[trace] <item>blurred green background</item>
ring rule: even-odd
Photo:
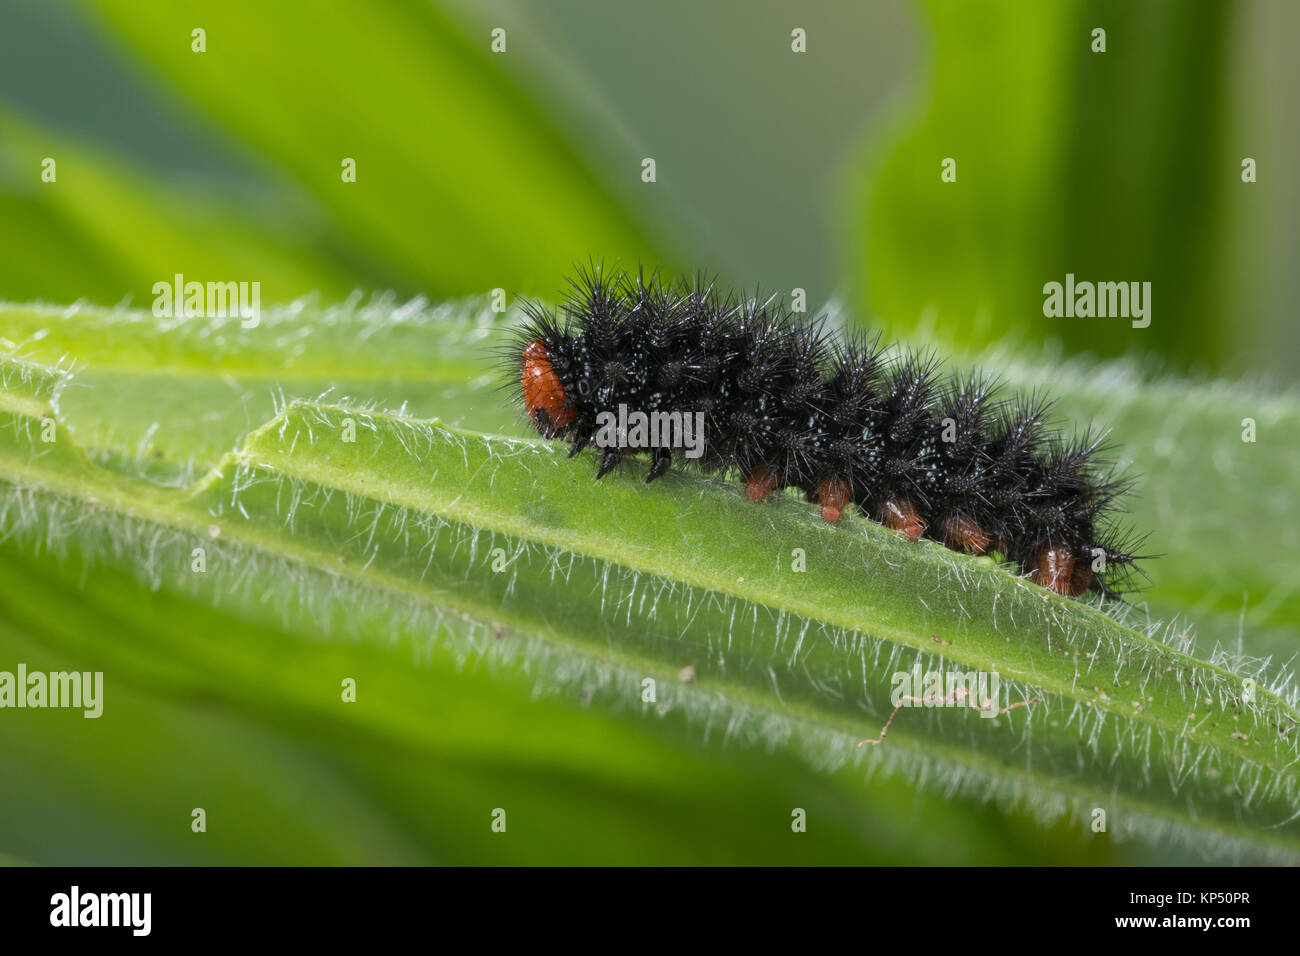
[[[440,299],[500,289],[554,297],[572,264],[592,257],[716,273],[727,283],[779,291],[805,288],[811,308],[842,302],[852,319],[962,353],[995,344],[1103,356],[1134,354],[1173,372],[1294,384],[1300,337],[1287,308],[1298,296],[1300,134],[1289,116],[1300,78],[1289,41],[1300,26],[1300,7],[1288,0],[1189,3],[1176,0],[841,2],[494,0],[7,0],[0,20],[0,300],[150,305],[152,283],[170,278],[260,280],[263,306],[311,295],[330,303],[358,289]],[[984,834],[969,859],[1047,862],[1134,858],[977,807],[952,807],[893,783],[872,792],[918,829]],[[1153,282],[1152,326],[1135,330],[1123,319],[1045,319],[1041,286],[1070,272],[1084,280]],[[945,850],[907,845],[882,849],[875,860],[946,862]],[[709,860],[777,859],[746,847],[743,831]],[[396,849],[385,859],[472,858],[478,847],[427,855]],[[75,853],[23,846],[19,858],[73,860]],[[724,772],[743,782],[753,758],[730,755]],[[674,817],[645,811],[644,828],[672,830]],[[303,859],[355,860],[345,848],[313,855],[303,843]],[[793,28],[807,30],[807,53],[791,52]],[[1242,158],[1256,160],[1258,182],[1242,183]],[[941,160],[956,159],[957,181],[940,181]],[[41,181],[44,158],[57,161],[57,184]],[[490,51],[492,29],[505,29],[506,52]],[[339,176],[344,158],[356,160],[356,183]],[[643,158],[655,159],[656,182],[642,182]],[[1096,27],[1106,30],[1106,52],[1091,51]],[[206,52],[193,52],[193,29],[203,28]],[[175,860],[157,846],[139,859]]]
[[[813,309],[835,297],[899,336],[921,327],[953,346],[1052,341],[1072,352],[1161,355],[1173,369],[1294,379],[1300,334],[1286,318],[1300,281],[1288,266],[1300,251],[1297,124],[1285,121],[1300,75],[1285,41],[1300,27],[1300,10],[1286,0],[970,2],[684,2],[608,5],[587,0],[341,3],[330,16],[311,3],[12,0],[0,12],[0,294],[9,299],[148,304],[153,281],[174,273],[259,278],[265,302],[380,288],[438,298],[495,289],[554,296],[569,265],[592,256],[711,271],[745,288],[806,289]],[[1041,286],[1069,273],[1096,281],[1152,281],[1153,324],[1138,331],[1117,320],[1044,319]],[[57,159],[59,189],[40,182],[40,160]],[[957,160],[957,182],[940,182],[940,160]],[[341,182],[342,158],[357,160],[357,183]],[[792,28],[807,31],[807,53],[791,52]],[[506,52],[490,52],[490,30],[506,30]],[[1257,183],[1240,181],[1244,157],[1257,161]],[[641,182],[642,158],[655,159],[657,182]],[[207,53],[190,50],[194,28],[206,29]],[[1092,52],[1095,27],[1106,29],[1106,52]]]

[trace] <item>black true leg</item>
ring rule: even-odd
[[[579,454],[590,442],[590,435],[574,435],[567,457],[572,458]]]
[[[658,449],[652,462],[649,473],[646,479],[646,483],[652,482],[663,475],[670,469],[672,461],[671,449]]]
[[[549,438],[554,436],[555,431],[550,417],[544,409],[540,408],[535,408],[532,414],[535,425],[540,434]]]
[[[606,450],[596,476],[597,479],[602,478],[616,467],[621,459],[621,451],[616,448],[611,448]]]

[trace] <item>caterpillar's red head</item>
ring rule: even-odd
[[[540,341],[536,340],[529,343],[523,351],[521,371],[522,394],[528,415],[543,435],[552,436],[572,422],[577,412],[569,405],[563,385],[551,365],[545,345]]]

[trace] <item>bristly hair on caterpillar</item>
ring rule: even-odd
[[[505,355],[511,384],[532,423],[543,436],[568,440],[571,458],[593,442],[600,451],[597,479],[612,471],[626,455],[645,450],[650,456],[648,483],[663,475],[675,460],[711,472],[735,474],[755,503],[791,486],[819,505],[822,519],[834,524],[851,501],[864,514],[914,540],[928,536],[955,550],[977,555],[995,552],[1036,583],[1058,594],[1078,597],[1089,590],[1116,598],[1134,575],[1139,540],[1115,527],[1111,517],[1132,479],[1117,476],[1104,455],[1103,438],[1090,431],[1069,438],[1048,423],[1050,404],[1037,394],[999,398],[995,379],[978,372],[943,378],[935,355],[883,349],[876,338],[830,336],[823,321],[799,322],[780,301],[722,294],[704,279],[668,281],[594,265],[578,269],[558,310],[527,301],[524,322]],[[698,457],[664,442],[628,441],[628,410],[661,427],[696,421],[703,427]]]

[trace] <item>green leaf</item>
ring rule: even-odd
[[[247,202],[182,191],[178,183],[155,183],[125,162],[0,110],[0,222],[0,286],[8,297],[59,302],[80,299],[109,304],[129,300],[149,303],[155,282],[171,282],[177,272],[200,281],[258,280],[264,302],[287,301],[314,289],[331,300],[343,297],[361,282],[361,274]],[[42,181],[43,160],[54,159],[54,182]]]
[[[551,290],[554,277],[599,249],[602,255],[632,261],[652,259],[647,241],[602,183],[604,175],[640,176],[639,166],[618,173],[592,169],[489,51],[489,35],[469,37],[433,2],[413,0],[358,5],[344,17],[323,17],[312,0],[263,3],[258,0],[232,0],[215,5],[194,0],[92,0],[105,23],[225,129],[314,195],[351,240],[369,257],[408,279],[408,289],[449,296],[491,288]],[[191,51],[191,31],[200,24],[206,31],[206,53]],[[342,181],[343,159],[356,160],[356,182]]]
[[[404,406],[412,416],[435,417],[458,428],[528,436],[532,431],[500,392],[501,376],[491,365],[514,317],[494,314],[485,300],[433,307],[382,298],[324,309],[268,309],[257,329],[244,330],[233,320],[177,322],[163,335],[150,315],[127,311],[9,307],[0,326],[0,348],[22,342],[23,354],[49,365],[75,355],[79,387],[64,392],[59,406],[77,437],[100,463],[175,485],[190,484],[276,411],[276,395]],[[1049,351],[1028,360],[1017,350],[1002,348],[952,358],[953,364],[997,370],[1009,387],[1044,390],[1069,423],[1109,428],[1118,461],[1138,479],[1128,519],[1137,530],[1149,533],[1151,587],[1134,598],[1158,620],[1179,619],[1202,657],[1215,653],[1216,644],[1234,654],[1288,660],[1300,635],[1300,588],[1290,570],[1300,564],[1300,521],[1288,494],[1292,475],[1300,473],[1300,447],[1288,438],[1300,428],[1300,396],[1286,392],[1265,395],[1249,385],[1226,382],[1200,384],[1145,374],[1132,363],[1065,362]],[[1255,421],[1256,442],[1243,442],[1243,420]]]
[[[450,656],[519,668],[541,693],[578,694],[601,710],[640,709],[644,679],[655,680],[656,706],[706,739],[783,752],[839,774],[886,774],[1030,810],[1045,820],[1106,810],[1109,833],[1182,841],[1198,850],[1292,859],[1298,852],[1293,688],[1283,679],[1189,656],[1177,632],[1134,630],[1088,606],[1052,597],[987,562],[904,541],[869,521],[827,528],[793,499],[756,508],[730,487],[679,475],[646,488],[634,468],[596,484],[587,466],[545,442],[477,434],[342,401],[290,402],[196,482],[176,491],[145,484],[124,456],[108,469],[84,457],[61,414],[80,382],[9,359],[3,407],[12,427],[0,430],[0,476],[12,489],[1,519],[9,535],[126,568],[165,593],[242,595],[241,609],[344,633],[447,634]],[[485,322],[442,312],[371,315],[341,309],[329,318],[274,312],[259,331],[205,322],[149,339],[150,316],[82,310],[75,323],[31,310],[10,309],[2,328],[30,352],[54,352],[86,335],[77,357],[104,375],[118,361],[124,382],[147,353],[181,380],[197,340],[222,341],[213,367],[249,368],[279,352],[285,369],[327,375],[375,350],[386,334],[445,340],[437,362],[451,368],[491,336]],[[967,707],[904,708],[880,745],[857,747],[889,721],[893,674],[911,669],[998,672],[1005,705],[1033,701],[990,719]],[[303,345],[315,334],[358,343],[358,355]],[[208,650],[211,673],[230,677],[237,663]],[[44,418],[57,419],[55,442],[36,441]],[[192,571],[194,548],[204,549],[206,571]],[[104,436],[104,412],[85,434]],[[802,550],[807,572],[793,570],[795,548]],[[16,334],[40,319],[46,334]]]
[[[616,700],[606,709],[609,677],[575,654],[487,626],[449,607],[436,591],[395,596],[369,586],[353,589],[332,558],[325,570],[246,551],[236,559],[212,524],[180,538],[110,494],[124,493],[180,519],[190,494],[166,494],[89,464],[61,429],[42,442],[42,431],[75,385],[58,371],[7,360],[0,364],[0,658],[5,669],[104,671],[107,696],[102,717],[88,722],[76,711],[6,710],[0,733],[8,776],[0,797],[0,846],[18,858],[45,863],[113,863],[712,862],[1004,862],[1107,857],[1107,846],[1066,830],[1034,838],[986,810],[913,794],[897,781],[866,784],[854,771],[810,776],[794,756],[733,747],[700,749],[700,728],[685,725],[683,713]],[[72,519],[77,500],[55,491],[39,472],[81,481],[82,521]],[[791,807],[803,808],[815,822],[811,833],[790,839]],[[211,551],[208,572],[194,573],[188,537]],[[509,810],[509,838],[491,833],[489,814],[499,805]],[[341,704],[340,682],[355,679],[359,704]],[[208,815],[205,836],[189,830],[196,806]]]
[[[861,175],[851,274],[864,278],[862,314],[879,316],[898,337],[920,328],[933,327],[949,346],[980,348],[1014,335],[1031,343],[1057,337],[1071,351],[1117,356],[1138,348],[1168,356],[1179,366],[1240,367],[1253,349],[1250,283],[1242,280],[1227,236],[1244,237],[1264,254],[1263,212],[1240,182],[1241,148],[1228,132],[1227,77],[1233,22],[1242,11],[1218,0],[1194,5],[1168,0],[1137,5],[1116,0],[1074,0],[1028,5],[1010,0],[928,0],[921,6],[931,42],[916,112],[898,115],[894,134]],[[1133,331],[1123,319],[1045,319],[1043,286],[1071,274],[1090,282],[1151,282],[1151,327]],[[1255,229],[1227,229],[1236,216],[1254,216]],[[955,160],[956,181],[941,181],[941,162]],[[1095,28],[1106,29],[1106,52],[1093,52]]]

